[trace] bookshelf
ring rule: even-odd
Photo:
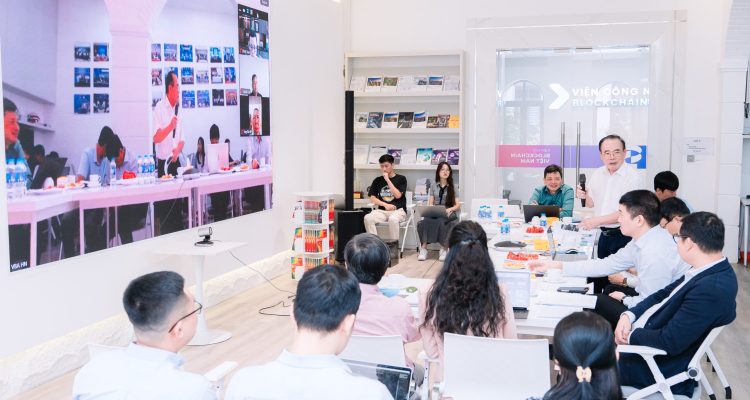
[[[345,74],[345,87],[354,91],[354,110],[355,116],[371,112],[424,112],[429,116],[445,115],[458,116],[458,126],[433,128],[395,128],[391,127],[367,128],[357,125],[355,119],[354,138],[355,150],[359,145],[384,146],[390,149],[429,148],[436,150],[460,149],[458,165],[452,165],[454,181],[459,191],[463,181],[459,172],[463,163],[460,157],[463,153],[464,89],[465,80],[464,67],[464,56],[462,50],[438,53],[350,53],[346,55]],[[400,82],[403,77],[421,77],[444,76],[443,91],[414,91],[397,86],[394,91],[367,91],[367,77],[398,77]],[[409,191],[414,191],[417,179],[427,178],[434,183],[436,165],[418,165],[402,161],[394,169],[407,178]],[[354,191],[366,192],[367,188],[375,177],[380,176],[379,165],[358,163],[355,155],[354,176]],[[446,90],[447,77],[459,78],[458,90]],[[365,81],[365,88],[359,91],[362,77]],[[356,87],[351,86],[354,77]]]
[[[292,216],[292,224],[294,228],[294,240],[292,249],[296,255],[291,257],[290,268],[292,279],[300,280],[304,272],[310,269],[327,263],[332,259],[331,254],[334,250],[334,230],[332,226],[334,219],[334,202],[332,197],[329,193],[311,192],[295,193],[297,199]]]

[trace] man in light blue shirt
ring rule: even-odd
[[[31,180],[31,173],[23,150],[18,137],[20,129],[18,122],[17,106],[10,100],[3,97],[4,140],[6,160],[15,160],[15,164],[24,164],[27,176],[27,187],[29,187]]]
[[[624,235],[632,237],[632,241],[614,254],[602,259],[573,262],[543,261],[530,263],[531,270],[544,271],[551,268],[562,269],[565,276],[602,277],[634,267],[639,278],[639,282],[635,289],[637,296],[627,296],[623,293],[616,291],[607,295],[601,294],[597,295],[596,312],[608,319],[614,327],[617,323],[621,313],[683,276],[690,267],[679,256],[675,242],[667,231],[659,225],[661,217],[658,199],[654,193],[646,190],[634,190],[627,193],[620,198],[618,222]]]
[[[574,205],[574,192],[573,188],[562,183],[562,169],[558,166],[553,164],[548,166],[544,170],[544,186],[535,188],[529,201],[529,204],[536,205],[552,205],[560,207],[560,217],[572,217]]]
[[[106,146],[112,139],[114,132],[108,126],[104,126],[101,130],[97,143],[94,147],[90,147],[85,149],[81,156],[77,173],[77,181],[90,180],[90,175],[99,175],[99,184],[105,184],[109,182],[109,161],[106,156]]]
[[[375,380],[353,375],[349,368],[337,355],[345,349],[351,334],[360,302],[361,294],[357,279],[347,269],[333,265],[324,265],[305,272],[297,287],[297,296],[294,303],[292,318],[296,326],[294,342],[275,360],[265,365],[244,368],[235,374],[227,390],[225,400],[258,399],[330,399],[387,400],[393,397],[383,384]]]
[[[178,353],[192,338],[196,332],[197,316],[203,309],[184,288],[184,280],[179,274],[169,271],[162,271],[141,276],[130,283],[123,296],[123,304],[129,319],[134,327],[136,340],[127,347],[106,352],[96,356],[80,370],[75,379],[73,389],[73,400],[102,399],[213,400],[217,398],[215,390],[204,376],[182,371],[184,360]]]

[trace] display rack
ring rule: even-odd
[[[331,253],[334,249],[334,231],[332,227],[334,220],[334,201],[331,194],[314,192],[296,193],[297,202],[294,208],[292,220],[294,228],[294,239],[292,250],[296,253],[291,259],[290,269],[292,278],[299,280],[305,271],[329,262]]]

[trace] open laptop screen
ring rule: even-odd
[[[498,271],[496,273],[498,281],[506,285],[511,301],[512,307],[516,308],[527,309],[530,303],[531,284],[530,283],[530,273],[527,271]]]
[[[371,379],[377,380],[384,384],[395,400],[409,400],[409,389],[411,377],[411,371],[409,368],[370,363],[361,361],[343,360],[349,367],[354,375],[361,376]]]

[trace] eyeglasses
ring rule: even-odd
[[[672,235],[673,241],[676,243],[678,243],[678,238],[682,238],[683,239],[689,237],[684,235],[674,234],[676,235]]]
[[[616,157],[622,156],[624,152],[621,150],[616,150],[612,151],[604,151],[602,154],[606,157],[610,157],[614,155]]]
[[[198,307],[193,311],[182,317],[175,322],[167,332],[171,332],[176,326],[179,322],[193,315],[194,314],[201,314],[202,312],[203,306],[200,302],[194,301],[197,305]]]

